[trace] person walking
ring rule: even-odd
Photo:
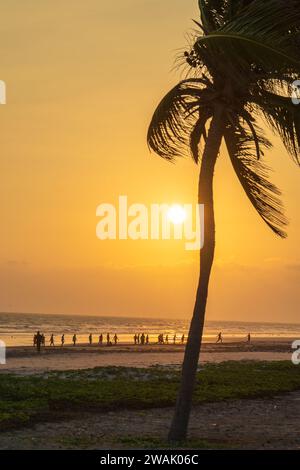
[[[77,339],[77,335],[75,334],[74,334],[72,339],[73,343],[73,346],[76,346]]]
[[[181,338],[181,344],[184,344],[185,340],[185,335],[183,334]]]
[[[54,346],[52,347],[56,346],[54,344],[54,336],[55,335],[51,334],[50,341],[50,346]]]
[[[63,348],[65,341],[65,336],[66,335],[62,334],[61,339],[61,345]]]
[[[90,332],[89,339],[89,344],[92,345],[92,335]]]
[[[103,336],[102,332],[99,336],[99,345],[102,345],[103,343]]]
[[[111,345],[110,344],[110,335],[111,334],[107,333],[107,338],[106,336],[107,340],[107,346]]]
[[[218,332],[220,333],[218,334],[216,344],[220,343],[224,343],[223,342],[222,332]]]

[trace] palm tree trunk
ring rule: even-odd
[[[184,440],[186,437],[190,412],[192,403],[192,397],[196,379],[196,375],[200,353],[208,290],[209,280],[214,257],[215,245],[215,227],[213,197],[213,180],[214,170],[222,139],[223,131],[223,111],[221,107],[216,110],[211,123],[202,159],[199,181],[198,194],[198,200],[199,204],[204,204],[204,245],[201,251],[200,262],[200,274],[192,320],[190,326],[189,334],[184,357],[182,369],[181,384],[179,389],[175,411],[168,438],[174,442]]]

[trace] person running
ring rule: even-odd
[[[55,346],[54,343],[54,336],[55,335],[51,334],[50,341],[50,346]]]
[[[176,342],[176,333],[173,338],[173,343],[175,346]]]
[[[77,339],[77,335],[75,334],[74,334],[72,339],[73,343],[73,346],[76,346]]]
[[[185,340],[185,335],[183,334],[181,338],[181,344],[184,344]]]
[[[99,336],[99,345],[102,345],[103,343],[103,336],[102,332]]]
[[[223,342],[222,332],[218,332],[220,333],[218,334],[216,344],[220,343],[224,343]]]
[[[107,338],[106,336],[107,342],[107,346],[111,345],[110,344],[110,335],[111,334],[107,333]]]
[[[117,345],[118,341],[118,337],[116,333],[114,336],[114,344]]]
[[[89,344],[92,345],[92,335],[90,332],[89,339]]]
[[[65,341],[65,336],[66,335],[62,334],[61,339],[61,345],[63,348]]]
[[[247,342],[250,343],[251,341],[251,335],[252,334],[248,333],[247,338]]]
[[[38,331],[36,335],[36,342],[37,352],[40,352],[40,350],[42,342],[42,336],[39,331]]]

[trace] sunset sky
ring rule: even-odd
[[[174,166],[149,153],[146,142],[147,126],[158,100],[180,79],[180,72],[172,70],[175,56],[187,43],[186,35],[193,27],[192,18],[198,18],[197,0],[128,0],[106,2],[97,0],[42,0],[10,0],[0,6],[1,39],[0,46],[1,70],[0,79],[7,83],[7,105],[1,106],[0,207],[1,223],[0,242],[0,311],[189,318],[193,305],[198,273],[198,253],[185,251],[183,241],[101,241],[96,238],[96,207],[103,202],[116,203],[120,195],[127,195],[130,203],[190,203],[196,201],[198,169],[190,159],[180,159]],[[299,322],[300,228],[300,171],[288,156],[278,139],[273,138],[274,148],[267,156],[267,162],[273,168],[272,179],[283,191],[287,215],[290,221],[288,240],[280,240],[265,226],[248,201],[234,174],[224,147],[217,164],[215,187],[217,238],[216,258],[211,282],[207,319],[224,320]]]

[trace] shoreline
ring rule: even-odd
[[[98,367],[127,367],[146,368],[156,366],[165,366],[180,367],[183,359],[185,345],[164,345],[152,344],[146,345],[121,344],[112,346],[106,346],[90,345],[42,347],[39,354],[33,346],[7,347],[7,360],[5,365],[0,365],[0,373],[11,373],[24,375],[39,374],[43,372],[54,371],[90,369]],[[207,343],[202,344],[199,364],[212,363],[219,363],[229,361],[278,361],[291,360],[293,338],[289,339],[265,340],[253,340],[250,344],[245,342],[225,342],[221,344]]]

